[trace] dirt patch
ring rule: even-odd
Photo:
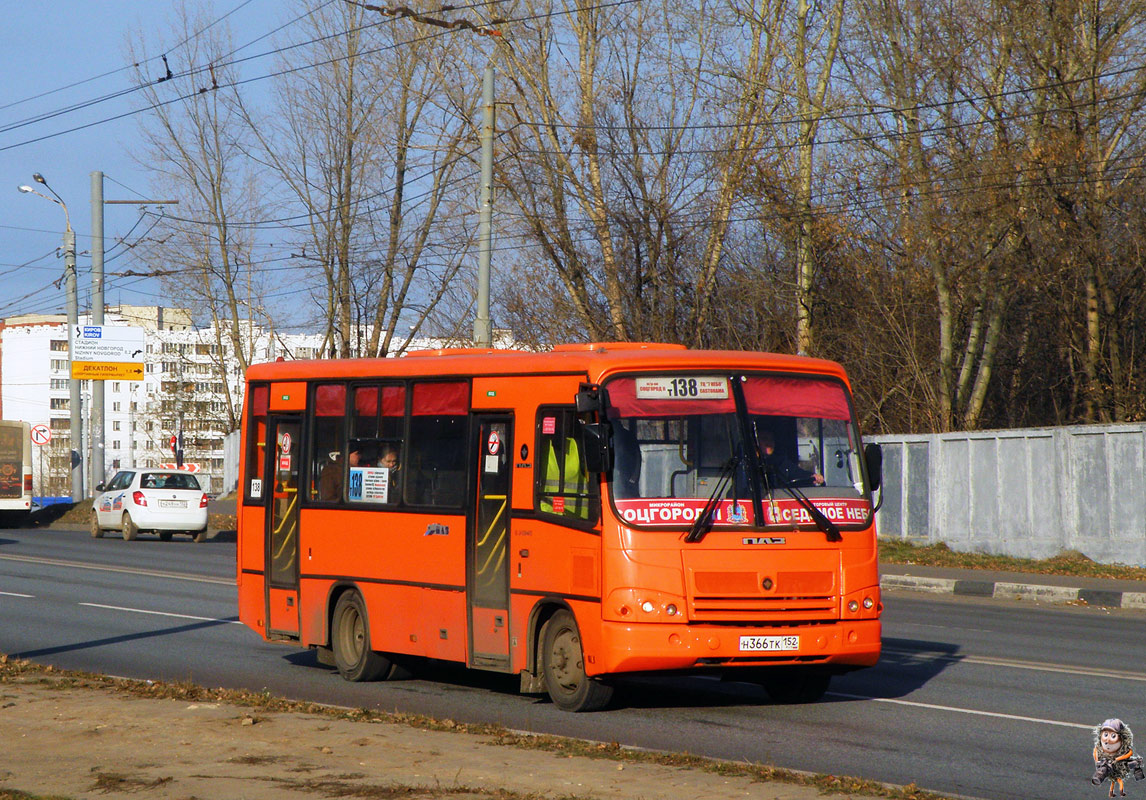
[[[836,777],[798,775],[760,766],[641,751],[556,737],[523,735],[494,726],[471,726],[450,721],[291,702],[265,694],[212,690],[188,684],[156,684],[57,671],[0,657],[0,798],[103,798],[288,800],[292,798],[457,798],[461,800],[633,800],[640,798],[811,800],[827,793],[843,796],[873,796],[936,800],[936,795]]]

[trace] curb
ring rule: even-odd
[[[897,589],[998,599],[1023,600],[1059,604],[1073,604],[1114,608],[1146,609],[1146,592],[1129,592],[1021,583],[899,575],[882,575],[880,581],[881,590],[893,590]]]

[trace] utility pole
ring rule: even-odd
[[[75,235],[70,222],[70,215],[66,204],[48,184],[40,173],[33,173],[33,179],[51,192],[52,198],[27,185],[18,186],[21,193],[33,193],[58,205],[64,210],[66,227],[63,239],[65,263],[65,284],[67,296],[67,309],[69,368],[75,352],[74,346],[78,329],[78,295],[75,259]],[[71,497],[73,504],[84,500],[82,422],[81,411],[80,380],[73,375],[69,377],[70,439],[71,452],[70,457]]]
[[[71,497],[73,503],[80,503],[86,496],[84,490],[83,463],[82,421],[80,403],[80,380],[72,375],[69,379],[70,437],[73,450],[70,458],[71,480]],[[69,218],[64,238],[65,258],[65,280],[67,295],[67,305],[69,360],[69,371],[75,351],[75,343],[78,330],[78,293],[75,259],[75,234],[71,227]]]
[[[104,200],[104,173],[95,170],[91,174],[92,256],[92,301],[91,317],[92,325],[104,325],[104,205],[109,204],[150,205],[177,205],[179,200]],[[93,486],[103,482],[106,472],[105,439],[105,389],[103,380],[93,380],[91,410],[91,433],[92,449],[91,482]],[[132,443],[130,450],[134,449],[134,430],[129,430],[128,434]]]
[[[102,326],[104,322],[104,231],[103,208],[103,172],[92,171],[91,179],[92,244],[91,248],[92,268],[91,325]],[[92,455],[90,485],[94,487],[103,483],[105,475],[105,418],[104,407],[105,393],[103,380],[92,380],[91,418],[90,425],[92,448]]]
[[[493,141],[495,124],[494,69],[492,61],[486,66],[483,78],[483,122],[480,136],[481,150],[480,204],[479,213],[479,246],[477,308],[474,326],[474,340],[477,347],[492,347],[492,326],[490,318],[490,275],[493,198]]]

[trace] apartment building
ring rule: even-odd
[[[233,351],[231,328],[196,328],[187,310],[144,306],[117,306],[105,311],[104,325],[127,325],[144,328],[146,347],[143,381],[107,380],[104,384],[104,475],[108,478],[123,466],[153,467],[174,462],[170,438],[182,435],[184,462],[197,472],[206,491],[223,492],[224,437],[237,423],[242,405],[243,375]],[[84,487],[91,492],[91,381],[82,381],[81,398],[84,433],[80,448],[70,441],[68,330],[65,315],[26,315],[6,318],[0,325],[0,417],[48,424],[53,438],[47,446],[33,448],[34,494],[41,497],[62,497],[70,493],[69,461],[71,449],[82,450],[88,466]],[[253,323],[243,323],[238,338],[253,363],[284,358],[316,358],[322,337],[314,334],[278,334]],[[79,324],[91,324],[85,314]]]

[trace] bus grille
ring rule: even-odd
[[[778,572],[773,576],[752,572],[720,572],[698,571],[693,573],[693,591],[690,600],[691,619],[704,622],[748,622],[776,624],[831,621],[838,618],[839,598],[835,591],[835,575],[831,572]]]

